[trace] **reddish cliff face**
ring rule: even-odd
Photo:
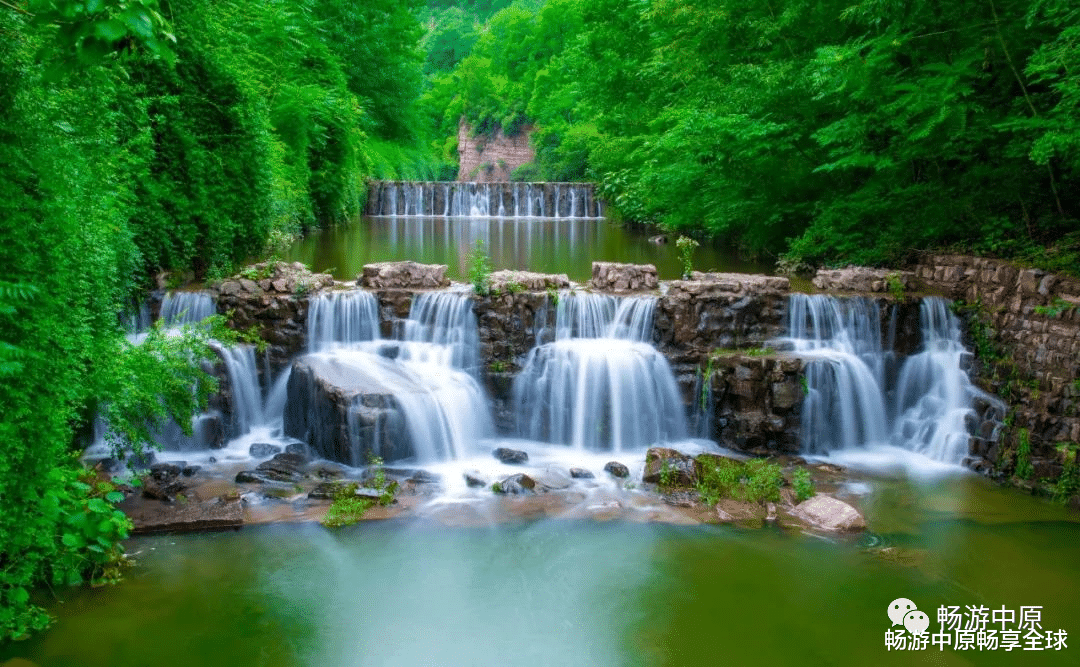
[[[471,136],[468,125],[462,120],[459,125],[458,138],[459,171],[458,181],[493,182],[503,182],[511,180],[510,175],[517,167],[532,162],[535,158],[535,152],[530,145],[531,127],[525,127],[519,134],[509,137],[505,136],[500,129],[494,137],[478,136]]]

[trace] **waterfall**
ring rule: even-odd
[[[308,316],[308,347],[315,352],[335,344],[346,344],[379,339],[378,302],[372,293],[361,290],[322,292],[310,300]]]
[[[206,318],[216,314],[216,307],[213,297],[207,292],[167,292],[163,298],[160,315],[165,327],[171,328],[200,322]]]
[[[944,300],[939,298],[925,298],[920,305],[920,318],[922,333],[922,350],[907,359],[899,375],[895,393],[897,419],[893,431],[893,443],[940,461],[960,463],[968,454],[968,418],[974,415],[973,406],[976,398],[993,399],[973,385],[964,369],[972,354],[962,345],[959,322]]]
[[[887,441],[887,420],[883,390],[883,358],[880,317],[876,303],[866,298],[840,300],[830,296],[792,294],[789,298],[788,335],[796,355],[806,359],[806,394],[803,404],[801,427],[801,442],[808,453],[823,453],[836,449],[844,449],[867,443],[883,443]]]
[[[565,292],[560,295],[556,314],[555,341],[537,346],[528,354],[524,369],[515,380],[513,392],[521,436],[592,451],[628,451],[686,437],[685,413],[669,363],[647,340],[651,337],[652,319],[656,301],[654,297],[615,297],[607,295]]]
[[[603,205],[595,197],[593,184],[589,183],[459,182],[374,182],[370,185],[366,214],[375,216],[468,217],[563,218],[603,218]]]
[[[447,356],[439,363],[474,372],[478,370],[479,337],[476,317],[472,310],[473,302],[466,291],[422,292],[415,297],[411,307],[409,319],[404,323],[403,341],[418,344],[427,343],[431,345],[412,345],[401,348],[404,354],[419,355],[432,352]]]
[[[969,352],[961,344],[959,323],[942,298],[924,298],[920,304],[921,350],[903,361],[898,371],[894,347],[895,317],[889,319],[885,342],[880,311],[876,302],[866,298],[842,299],[830,296],[792,294],[789,298],[787,339],[795,355],[805,359],[806,394],[802,408],[801,439],[804,451],[815,454],[889,444],[945,463],[960,464],[968,452],[968,423],[976,397],[990,397],[973,386],[964,369]]]
[[[320,454],[354,465],[364,465],[371,453],[390,461],[409,457],[425,463],[457,459],[474,452],[477,441],[491,436],[494,430],[485,395],[473,374],[477,371],[479,342],[473,302],[466,291],[434,291],[415,295],[408,320],[402,322],[396,340],[380,339],[375,335],[333,339],[342,344],[311,346],[315,351],[304,360],[306,374],[289,379],[289,400],[299,404],[286,408],[286,431],[309,442]],[[314,411],[316,377],[326,380],[347,398],[346,443],[342,443],[331,422],[339,417],[329,413],[308,418],[301,413]],[[327,310],[336,305],[338,312],[368,313],[371,334],[375,333],[376,315],[374,300],[367,292],[354,292],[372,299],[368,306],[348,305],[344,297],[326,302]]]
[[[231,419],[228,432],[234,437],[247,433],[253,426],[265,424],[266,420],[264,412],[255,356],[255,347],[250,345],[235,345],[231,346],[215,346],[217,352],[225,365],[230,393]]]

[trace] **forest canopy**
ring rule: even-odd
[[[526,173],[544,180],[592,180],[624,218],[732,240],[747,251],[785,256],[789,264],[897,263],[916,250],[949,247],[971,252],[1021,258],[1075,271],[1080,243],[1076,193],[1080,188],[1080,7],[1067,0],[964,2],[775,2],[771,0],[588,0],[513,3],[479,24],[437,68],[430,59],[426,98],[444,136],[452,136],[462,115],[478,133],[533,127],[537,161]],[[448,31],[457,30],[469,2],[442,10]],[[428,41],[444,37],[441,18],[429,28]]]

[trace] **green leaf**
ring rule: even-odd
[[[111,19],[97,23],[94,27],[94,32],[95,36],[109,43],[118,41],[126,36],[128,31],[123,22],[117,19]]]

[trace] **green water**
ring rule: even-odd
[[[7,647],[0,660],[20,655],[42,666],[197,666],[604,665],[619,666],[932,664],[937,665],[1055,665],[1080,663],[1080,532],[1073,512],[966,476],[923,486],[902,482],[877,482],[862,504],[875,533],[856,540],[828,540],[771,529],[752,530],[712,526],[680,527],[619,522],[548,521],[476,528],[452,528],[424,522],[369,523],[332,532],[315,525],[279,525],[227,533],[132,540],[139,563],[122,585],[95,590],[62,590],[50,610],[60,618],[53,629],[29,641]],[[897,654],[884,650],[888,603],[899,597],[909,598],[930,615],[935,632],[937,606],[979,604],[992,608],[1043,605],[1042,628],[1075,631],[1077,645],[1058,652],[957,652],[950,648]],[[897,547],[909,564],[875,553],[873,545]]]
[[[592,261],[613,261],[631,263],[650,263],[656,265],[661,279],[677,279],[683,271],[673,236],[667,244],[653,243],[649,232],[594,219],[434,218],[365,218],[347,224],[313,232],[293,246],[285,257],[290,261],[302,261],[317,271],[330,271],[340,280],[354,280],[366,263],[401,260],[446,264],[453,279],[466,280],[468,275],[468,255],[478,239],[482,240],[495,268],[567,274],[572,280],[583,281],[590,278]],[[715,244],[703,244],[693,254],[694,269],[751,273],[771,273],[771,264],[739,260],[735,253]]]

